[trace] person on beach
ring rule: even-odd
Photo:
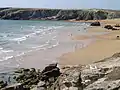
[[[69,33],[68,36],[72,36],[72,33]]]
[[[75,44],[74,49],[75,52],[77,50],[77,46],[79,45]]]
[[[11,82],[10,75],[8,78],[8,82],[10,83]]]

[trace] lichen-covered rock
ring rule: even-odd
[[[95,82],[92,84],[86,87],[84,90],[119,90],[120,88],[120,80],[112,81],[104,81],[100,80],[96,82]]]
[[[40,77],[41,73],[36,71],[34,68],[29,69],[25,69],[24,68],[20,69],[14,72],[18,74],[17,76],[14,76],[14,79],[19,83],[23,83],[21,84],[25,87],[30,88],[34,85],[37,85],[40,79]]]
[[[69,88],[70,90],[74,89],[72,90],[82,90],[83,86],[82,88],[82,84],[81,81],[82,83],[81,78],[81,67],[75,68],[73,67],[69,69],[64,72],[57,80],[53,85],[51,88],[53,90],[67,90]]]
[[[85,87],[91,84],[101,78],[105,76],[105,72],[109,69],[103,68],[98,68],[95,66],[87,66],[89,67],[85,67],[81,72],[81,76],[83,85]]]

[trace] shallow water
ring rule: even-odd
[[[29,67],[41,68],[45,66],[46,64],[50,63],[55,60],[55,57],[59,56],[64,52],[68,52],[73,50],[73,45],[74,47],[75,43],[81,43],[78,41],[71,41],[70,37],[67,35],[71,33],[74,35],[80,34],[87,32],[83,29],[86,27],[88,27],[88,25],[84,23],[78,23],[59,21],[26,21],[28,20],[20,21],[4,20],[0,20],[0,70],[4,71],[5,69],[7,70],[15,68],[22,67],[31,68]],[[33,58],[40,58],[38,59],[40,60],[36,59],[33,61],[31,59],[35,59]],[[40,63],[40,65],[36,65],[36,63]],[[30,64],[29,62],[30,61]]]

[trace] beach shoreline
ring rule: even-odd
[[[75,26],[65,27],[59,29],[60,31],[61,32],[57,34],[60,35],[56,37],[59,38],[60,41],[58,41],[59,45],[52,48],[51,48],[44,50],[41,51],[41,50],[34,51],[30,53],[26,54],[28,55],[22,55],[24,56],[20,57],[22,59],[20,66],[17,68],[31,68],[42,69],[46,66],[52,63],[54,63],[58,62],[59,65],[59,61],[58,57],[59,57],[63,54],[68,52],[72,52],[74,51],[74,47],[76,44],[80,45],[81,43],[85,43],[87,44],[86,45],[90,43],[91,41],[90,39],[86,40],[72,40],[71,38],[74,36],[81,34],[85,34],[87,32],[83,30],[79,31],[80,27],[82,30],[85,26],[86,28],[87,23],[86,25],[79,26]],[[87,41],[89,43],[86,43]],[[78,33],[79,32],[81,33]]]
[[[60,66],[64,66],[63,67],[67,65],[76,65],[80,64],[84,65],[93,63],[99,60],[99,61],[104,59],[105,58],[109,57],[115,53],[118,53],[120,50],[119,46],[120,42],[119,40],[116,40],[116,36],[119,36],[120,35],[120,31],[119,30],[111,31],[113,30],[108,30],[104,28],[103,27],[108,24],[111,25],[120,24],[119,19],[115,19],[111,20],[96,20],[100,22],[101,22],[102,26],[88,27],[87,35],[77,35],[72,39],[77,40],[84,40],[93,38],[97,40],[96,41],[92,43],[88,46],[84,48],[80,49],[75,50],[77,51],[66,53],[64,54],[59,57],[59,62]],[[86,21],[89,22],[95,22],[94,20]]]

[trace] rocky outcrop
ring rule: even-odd
[[[7,82],[5,82],[1,80],[0,83],[0,89],[6,87],[7,86]]]
[[[120,11],[111,10],[95,9],[77,10],[71,10],[55,9],[39,9],[25,8],[27,9],[23,8],[0,8],[0,19],[18,20],[25,20],[36,19],[47,20],[45,19],[50,20],[69,20],[73,19],[78,20],[98,20],[107,19],[120,18]]]
[[[41,88],[46,89],[52,86],[53,84],[57,79],[60,75],[61,73],[60,74],[60,69],[58,68],[56,62],[55,64],[51,64],[47,66],[42,70],[44,71],[37,70],[33,68],[30,69],[26,69],[22,68],[16,71],[15,72],[15,76],[13,78],[17,81],[15,82],[20,83],[20,88],[21,86],[26,90],[30,90],[30,89],[35,87],[37,84],[37,87],[36,88],[41,90]],[[18,88],[18,83],[16,86],[16,83],[13,87],[13,85],[8,87],[5,88],[15,88],[17,86]],[[24,90],[22,89],[17,89],[18,90]],[[16,89],[12,89],[12,90],[16,90]]]
[[[112,56],[113,57],[107,58],[105,59],[94,63],[89,65],[78,66],[74,66],[68,67],[67,68],[64,72],[58,79],[51,88],[51,90],[119,90],[120,88],[120,53],[117,53]]]
[[[43,71],[38,70],[38,71],[33,68],[34,69],[21,69],[15,72],[19,74],[17,76],[15,79],[22,84],[16,84],[5,88],[9,88],[9,87],[13,88],[13,86],[16,87],[16,86],[20,88],[26,88],[25,90],[30,90],[30,89],[35,90],[120,90],[120,53],[116,53],[111,57],[92,63],[94,64],[85,65],[67,66],[66,66],[60,70],[57,66],[57,64],[51,64],[45,67]],[[14,90],[16,90],[16,89],[11,89]],[[17,89],[18,90],[21,90],[21,89]],[[10,89],[7,90],[12,90]]]
[[[111,29],[112,30],[120,30],[119,28],[115,28],[120,26],[116,25],[114,26],[110,25],[106,25],[103,27],[109,30]]]

